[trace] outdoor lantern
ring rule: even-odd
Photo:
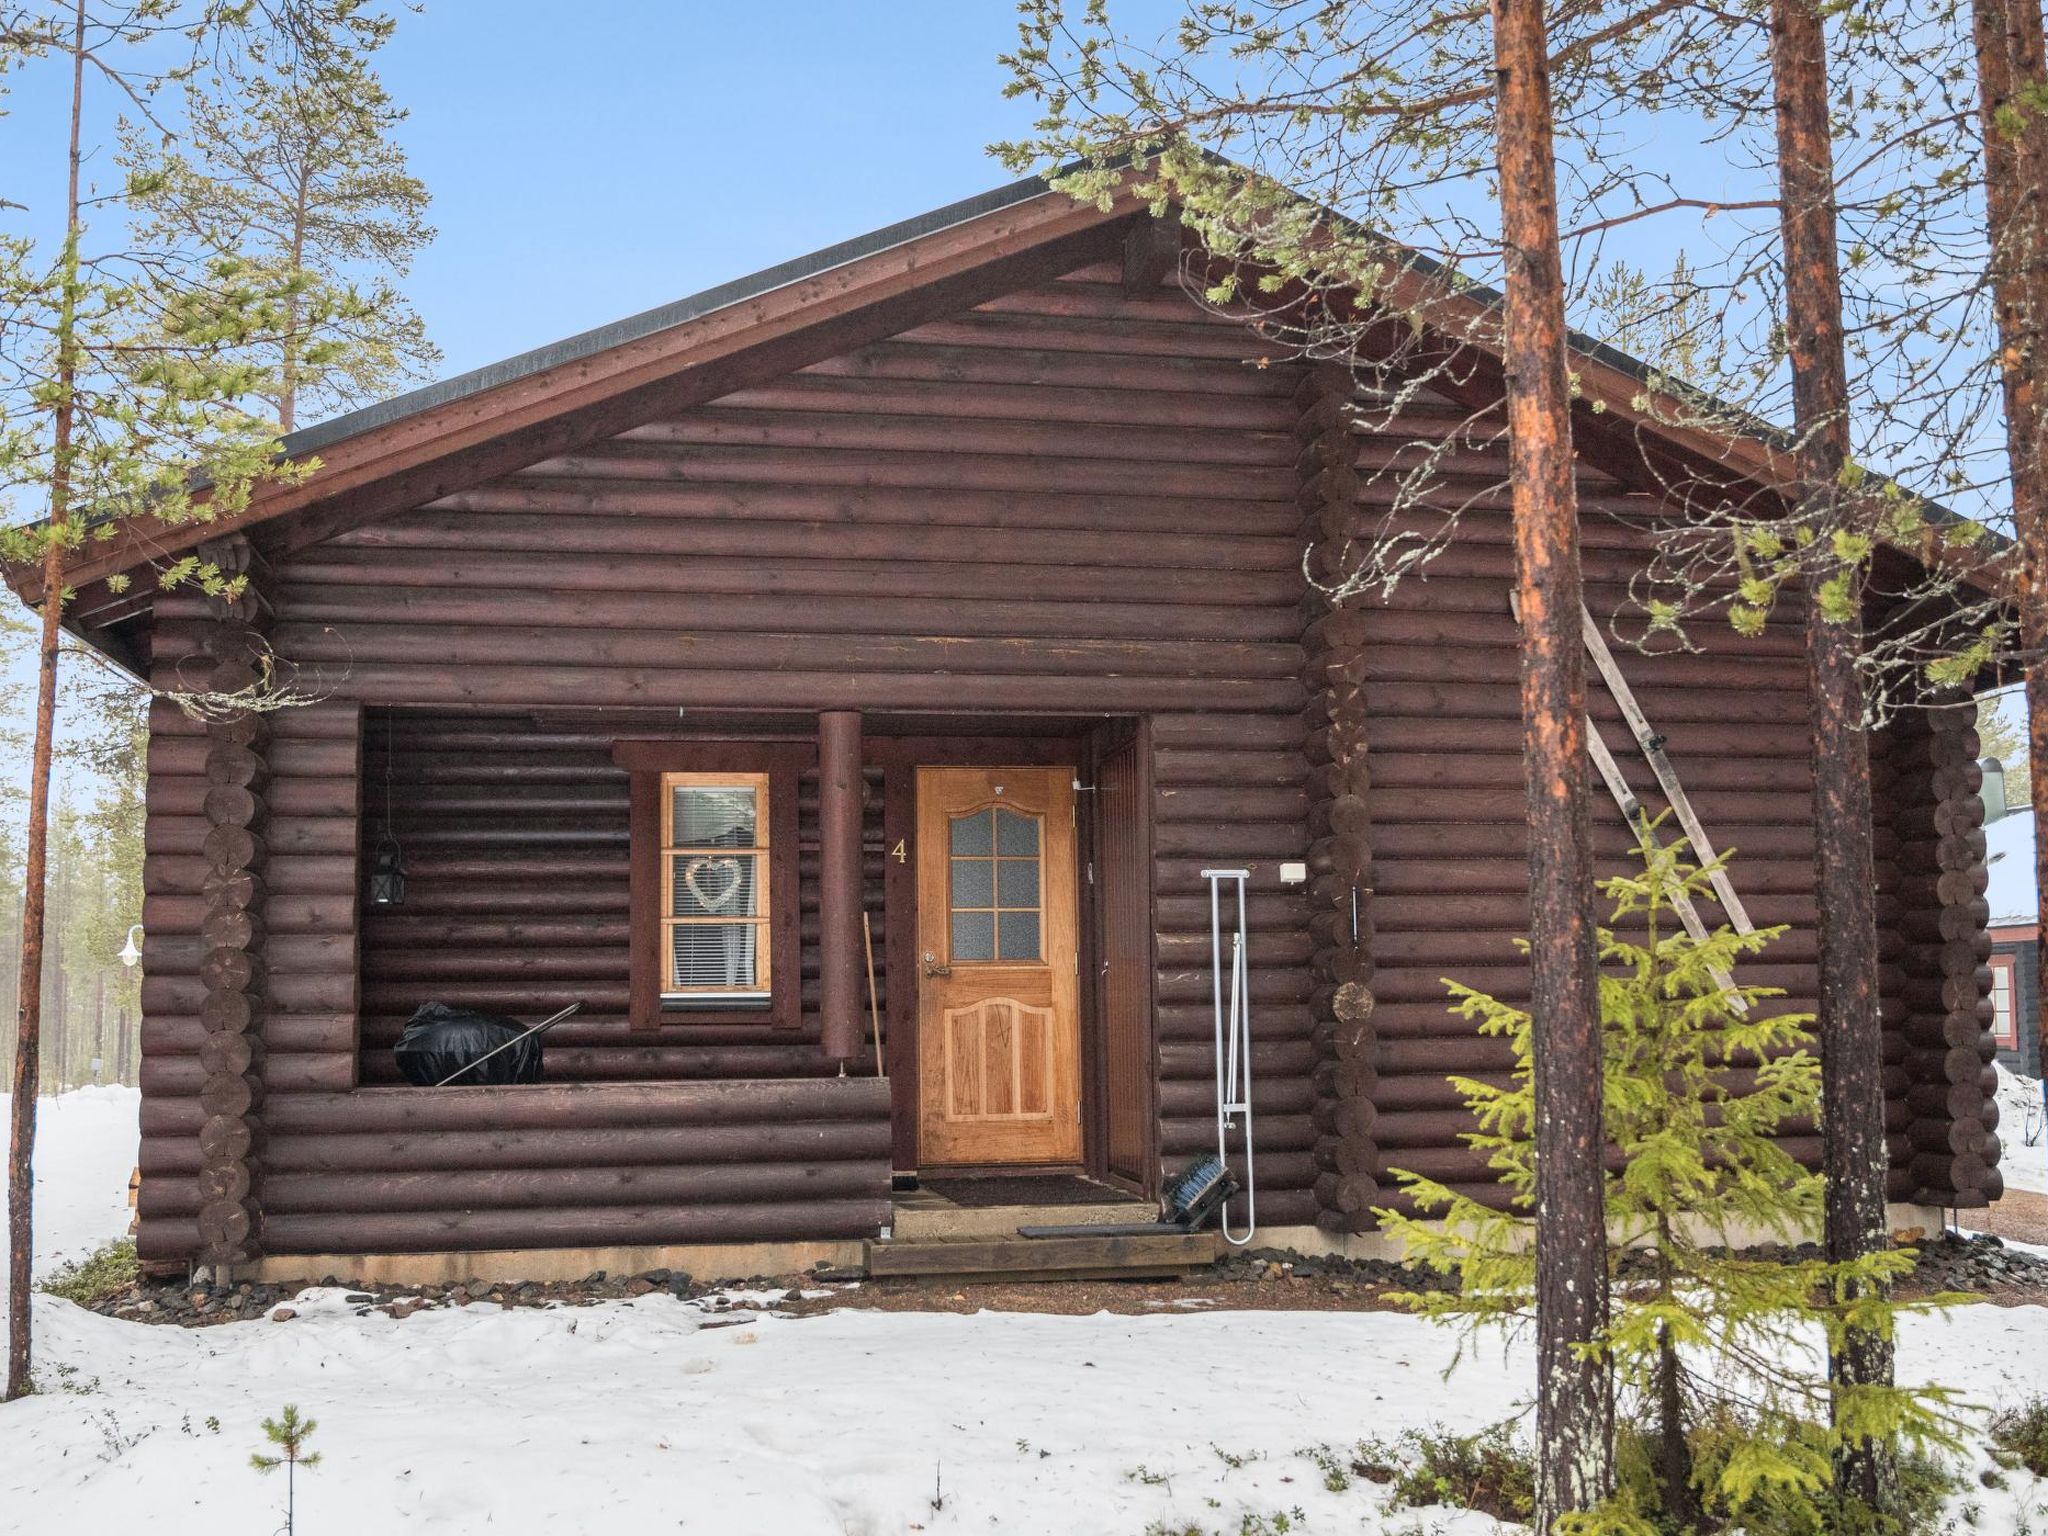
[[[372,906],[396,906],[404,903],[406,889],[406,876],[398,843],[387,831],[378,845],[369,882],[369,901]]]
[[[1982,777],[1981,796],[1984,806],[1984,821],[1987,825],[2000,819],[2007,813],[2004,767],[1999,759],[1988,757],[1981,760]]]
[[[141,958],[141,952],[137,944],[136,935],[142,931],[143,924],[135,924],[129,928],[123,948],[119,952],[118,958],[125,967],[132,968],[138,964]]]

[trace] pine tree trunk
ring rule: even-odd
[[[1682,1362],[1668,1326],[1658,1329],[1657,1376],[1659,1455],[1658,1475],[1663,1513],[1683,1531],[1704,1531],[1704,1516],[1693,1481],[1694,1467],[1684,1409]],[[1657,1220],[1658,1299],[1667,1305],[1675,1299],[1676,1281],[1671,1253],[1674,1236],[1668,1217],[1660,1213]],[[1655,912],[1649,914],[1647,944],[1653,952],[1660,941]]]
[[[1863,684],[1858,665],[1863,637],[1858,586],[1851,589],[1847,616],[1829,616],[1821,598],[1822,576],[1806,581],[1806,651],[1813,723],[1815,873],[1819,913],[1818,1037],[1823,1070],[1822,1115],[1827,1256],[1834,1262],[1852,1261],[1887,1245],[1884,1136],[1870,774]],[[1798,468],[1822,547],[1841,522],[1841,476],[1849,457],[1849,410],[1829,107],[1828,63],[1820,0],[1773,0],[1771,56],[1775,81],[1787,337],[1791,356]],[[1837,1493],[1886,1512],[1893,1502],[1889,1447],[1867,1442],[1845,1448],[1837,1458]],[[1892,1348],[1875,1332],[1855,1331],[1829,1361],[1834,1390],[1892,1381]]]
[[[1603,1332],[1607,1318],[1603,1168],[1604,1137],[1592,893],[1582,594],[1545,18],[1541,0],[1492,0],[1498,88],[1497,142],[1506,274],[1504,358],[1522,639],[1522,688],[1530,843],[1533,1076],[1538,1140],[1535,1160],[1538,1384],[1537,1529],[1548,1532],[1561,1516],[1598,1505],[1611,1487],[1612,1397],[1607,1370],[1578,1352]]]
[[[1681,1363],[1668,1326],[1659,1330],[1658,1351],[1659,1480],[1662,1486],[1662,1506],[1665,1514],[1683,1531],[1702,1531],[1705,1523],[1693,1480],[1693,1461],[1684,1414]]]
[[[15,1058],[13,1070],[8,1174],[9,1309],[8,1354],[5,1400],[12,1401],[30,1391],[30,1310],[32,1302],[33,1252],[32,1227],[33,1155],[40,1060],[41,968],[44,928],[48,808],[62,588],[62,549],[53,542],[45,557],[43,570],[44,608],[38,666],[36,722],[29,789]]]
[[[2041,0],[1975,0],[1974,23],[1986,159],[1986,212],[1995,255],[1994,287],[2001,379],[2006,410],[2014,528],[2018,557],[2013,590],[2019,613],[2028,727],[2037,914],[2048,913],[2048,333],[2048,144],[2048,117],[2038,105],[2020,108],[2014,99],[2027,92],[2037,104],[2048,87]],[[2036,945],[2036,1041],[2048,1045],[2048,941]],[[2009,136],[2004,127],[2016,119],[2020,130]]]
[[[60,282],[64,284],[58,332],[50,513],[52,532],[42,563],[43,590],[34,739],[28,795],[21,948],[17,1001],[17,1048],[13,1072],[8,1177],[9,1201],[9,1323],[5,1401],[15,1400],[31,1390],[32,1221],[33,1157],[38,1084],[51,763],[63,594],[64,548],[60,535],[68,521],[76,371],[76,299],[79,287],[80,131],[86,57],[84,0],[78,0],[74,19],[67,234]]]

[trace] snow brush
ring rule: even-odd
[[[1185,1231],[1199,1230],[1240,1187],[1218,1155],[1204,1155],[1189,1165],[1170,1181],[1162,1195],[1168,1222]]]
[[[1193,1233],[1207,1225],[1240,1185],[1218,1156],[1204,1154],[1169,1181],[1162,1197],[1163,1215],[1159,1222],[1086,1225],[1018,1226],[1017,1233],[1024,1238],[1101,1237]]]

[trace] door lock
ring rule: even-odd
[[[950,976],[951,971],[950,965],[939,963],[934,953],[927,950],[923,955],[923,968],[925,976],[938,977]]]

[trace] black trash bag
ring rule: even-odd
[[[525,1033],[526,1028],[515,1020],[431,1001],[417,1008],[394,1047],[394,1057],[407,1082],[419,1086],[436,1086],[460,1071],[453,1085],[508,1085],[536,1083],[542,1078],[543,1059],[541,1035],[533,1034],[475,1066],[488,1053]]]

